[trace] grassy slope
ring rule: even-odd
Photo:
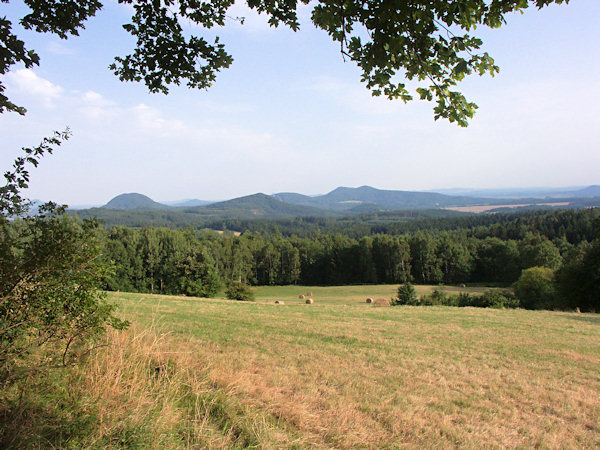
[[[442,308],[376,308],[358,302],[373,290],[383,297],[393,286],[375,287],[331,288],[311,288],[316,303],[310,307],[295,299],[298,288],[259,288],[258,299],[267,301],[272,295],[286,300],[286,305],[237,303],[228,301],[119,295],[124,311],[142,321],[159,317],[162,328],[196,343],[189,350],[211,368],[207,375],[223,389],[232,390],[237,401],[251,409],[252,423],[264,420],[272,424],[267,433],[256,438],[265,445],[355,446],[359,445],[394,446],[402,442],[417,445],[499,445],[596,446],[600,444],[600,317],[565,313]]]
[[[95,356],[73,385],[90,404],[88,408],[103,425],[77,444],[115,445],[227,447],[257,445],[264,447],[392,447],[507,446],[598,447],[600,441],[600,316],[538,311],[465,309],[438,307],[374,307],[363,302],[367,296],[391,297],[396,286],[258,288],[256,303],[116,293],[108,295],[134,323],[132,331],[110,335],[111,348]],[[311,290],[316,304],[304,305],[297,296]],[[284,299],[285,305],[273,305],[273,299]]]

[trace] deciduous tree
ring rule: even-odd
[[[568,0],[415,0],[405,1],[383,0],[320,0],[313,3],[311,22],[339,44],[342,55],[357,64],[362,72],[361,79],[375,96],[383,95],[390,99],[412,100],[416,96],[422,100],[435,101],[434,118],[445,118],[464,127],[478,107],[455,88],[458,83],[472,73],[494,75],[499,69],[491,56],[481,50],[483,41],[471,33],[479,25],[495,28],[505,23],[507,14],[533,6],[540,8],[553,3],[568,3]],[[212,85],[219,71],[230,66],[233,60],[217,36],[213,39],[184,32],[182,24],[195,24],[202,30],[225,26],[234,0],[118,0],[132,8],[132,19],[122,27],[137,40],[131,54],[116,57],[110,68],[121,80],[143,82],[151,92],[167,93],[170,85],[183,83],[192,88],[206,88]],[[20,24],[27,29],[53,33],[62,38],[77,34],[86,20],[103,7],[99,0],[24,0],[31,11],[20,19]],[[21,63],[30,68],[39,64],[39,56],[12,31],[12,23],[4,17],[0,22],[0,43],[4,54],[0,61],[0,74],[6,73],[14,64]],[[271,26],[286,25],[295,31],[299,29],[298,8],[310,0],[269,1],[265,0],[247,0],[248,7],[266,15]],[[0,112],[7,110],[23,114],[25,109],[12,103],[3,93],[5,87],[0,83]]]

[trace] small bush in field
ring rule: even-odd
[[[420,305],[427,306],[454,306],[455,304],[454,298],[450,296],[443,291],[436,288],[432,293],[427,295],[423,295],[420,300]]]
[[[229,299],[243,301],[254,301],[254,293],[251,288],[247,285],[243,283],[235,281],[231,283],[227,288],[225,292],[227,298]]]
[[[411,283],[407,282],[398,288],[397,294],[398,298],[393,300],[392,305],[418,305],[418,298],[414,287]]]
[[[497,308],[516,308],[520,306],[519,299],[512,294],[508,292],[497,289],[492,289],[485,292],[480,296],[478,297],[479,305],[473,305],[475,306]]]

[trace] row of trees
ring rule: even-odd
[[[552,240],[540,234],[527,233],[521,240],[492,237],[478,238],[464,231],[433,233],[421,232],[411,235],[395,236],[385,235],[365,236],[357,240],[341,234],[317,234],[312,237],[285,237],[278,233],[267,235],[251,231],[240,236],[218,234],[210,231],[172,230],[161,228],[146,228],[139,230],[117,227],[103,232],[106,258],[116,264],[114,274],[106,280],[106,288],[116,290],[195,295],[213,295],[224,285],[234,281],[255,285],[281,285],[294,284],[323,285],[369,283],[402,283],[408,281],[425,284],[496,283],[506,285],[516,282],[523,270],[532,267],[545,267],[552,271],[558,271],[569,279],[575,277],[577,262],[591,258],[596,245],[584,240],[573,243],[561,236]]]

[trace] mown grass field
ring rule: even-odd
[[[72,436],[55,428],[45,431],[44,439],[63,446],[114,447],[284,448],[511,447],[591,448],[600,446],[600,315],[537,311],[436,307],[380,307],[364,304],[366,296],[390,298],[397,286],[360,286],[352,287],[258,287],[256,303],[110,292],[109,299],[120,305],[122,315],[133,322],[129,331],[107,335],[108,348],[99,351],[71,376],[66,389],[86,420],[76,414],[54,413],[61,422],[79,426]],[[312,291],[315,304],[306,306],[297,295]],[[15,441],[46,446],[30,429],[29,440]],[[285,301],[285,305],[274,305],[276,299]]]

